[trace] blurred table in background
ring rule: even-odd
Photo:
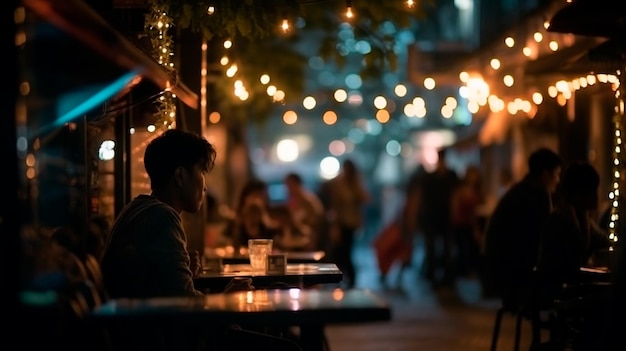
[[[217,292],[221,292],[234,277],[246,277],[252,279],[252,284],[257,289],[284,288],[294,287],[301,288],[305,288],[320,284],[332,284],[341,282],[343,278],[343,273],[334,263],[287,263],[285,274],[265,273],[253,273],[249,264],[224,264],[223,268],[221,272],[204,271],[194,279],[194,284],[197,289],[202,291]]]
[[[243,247],[236,249],[232,246],[223,246],[225,247],[205,248],[204,253],[205,257],[217,257],[222,258],[222,262],[225,264],[249,264],[248,248]],[[316,263],[321,261],[326,255],[324,251],[286,251],[274,249],[273,253],[286,253],[288,263]]]

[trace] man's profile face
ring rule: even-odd
[[[182,186],[181,187],[181,198],[184,211],[194,213],[199,211],[202,206],[205,197],[206,189],[206,181],[205,177],[208,171],[198,164],[188,170],[184,169],[182,174],[185,174]]]
[[[548,171],[547,170],[544,174],[544,183],[547,189],[551,194],[555,192],[560,181],[561,171],[561,167],[556,167],[555,169]]]

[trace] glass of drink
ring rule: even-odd
[[[273,239],[248,239],[248,247],[251,269],[253,273],[260,273],[264,274],[267,273],[268,263],[267,256],[272,253]]]

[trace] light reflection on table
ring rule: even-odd
[[[215,294],[202,297],[182,297],[139,299],[118,299],[107,302],[94,311],[94,316],[104,319],[118,317],[135,318],[172,317],[193,317],[200,318],[207,317],[207,320],[234,323],[241,322],[268,321],[292,324],[315,321],[327,323],[343,323],[390,319],[390,309],[386,301],[370,290],[303,290],[294,288],[287,289],[243,291],[223,294]]]

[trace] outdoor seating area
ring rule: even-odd
[[[506,351],[626,351],[626,207],[622,198],[626,160],[623,137],[626,127],[626,12],[610,0],[448,1],[365,0],[219,1],[171,0],[8,0],[4,18],[12,27],[2,35],[11,64],[7,69],[12,93],[3,109],[6,122],[0,130],[0,234],[0,279],[6,291],[2,316],[5,331],[0,343],[6,349],[84,351],[237,351],[246,349],[284,351]]]

